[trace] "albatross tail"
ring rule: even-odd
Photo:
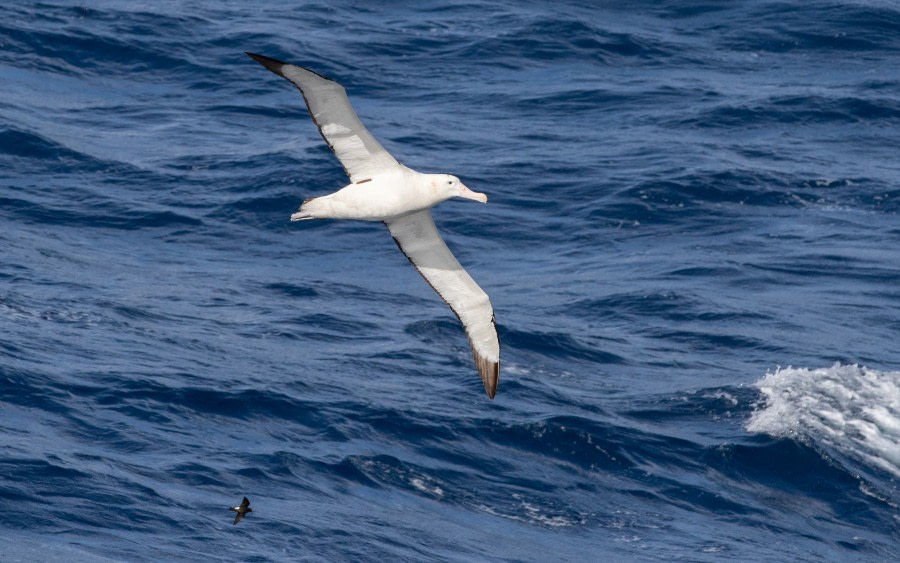
[[[307,220],[317,218],[309,211],[307,204],[313,201],[318,198],[306,198],[303,202],[298,212],[291,215],[291,221],[296,221]]]

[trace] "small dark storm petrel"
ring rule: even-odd
[[[234,520],[233,525],[235,525],[248,513],[253,511],[249,506],[250,502],[248,498],[244,496],[242,503],[237,507],[233,507],[228,509],[237,513]]]

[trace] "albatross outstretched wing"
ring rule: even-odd
[[[377,173],[381,173],[399,165],[395,158],[382,147],[361,122],[349,101],[344,89],[339,83],[307,69],[254,53],[245,53],[269,70],[292,82],[302,93],[310,114],[325,141],[338,158],[353,184],[370,178]]]
[[[488,395],[492,400],[496,393],[499,376],[499,362],[500,350],[492,306],[487,295],[476,283],[456,259],[439,234],[428,209],[385,222],[398,246],[425,279],[450,307],[464,326],[473,354],[476,366]]]

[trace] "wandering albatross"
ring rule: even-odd
[[[383,221],[398,246],[417,270],[455,313],[463,325],[473,353],[475,364],[488,396],[493,400],[498,386],[500,352],[493,311],[489,298],[453,256],[436,229],[429,208],[452,197],[461,197],[486,203],[487,195],[470,190],[455,176],[444,174],[422,174],[404,166],[388,153],[363,125],[352,107],[343,87],[338,83],[311,70],[249,52],[245,53],[269,70],[294,84],[302,94],[309,112],[325,141],[335,154],[350,179],[350,184],[329,195],[305,199],[298,212],[291,215],[291,221],[331,218]]]

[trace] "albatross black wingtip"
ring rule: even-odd
[[[269,70],[282,76],[281,69],[286,63],[276,59],[253,53],[249,52],[245,52],[245,54]]]
[[[486,382],[485,389],[489,399],[493,400],[495,398],[499,381],[499,364],[496,364],[489,382]]]
[[[476,356],[476,365],[484,385],[486,393],[491,400],[493,400],[497,392],[499,380],[499,362],[493,362]]]

